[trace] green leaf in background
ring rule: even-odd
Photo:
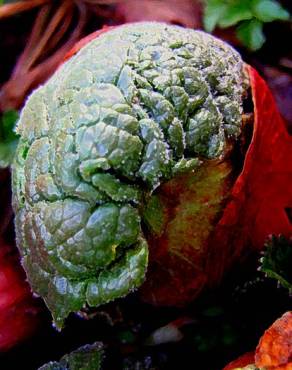
[[[13,160],[18,141],[18,135],[14,132],[14,128],[19,116],[17,111],[11,110],[3,113],[3,114],[0,120],[0,168],[4,168],[9,166]]]
[[[263,23],[255,19],[251,20],[242,22],[240,26],[237,28],[236,33],[239,40],[246,46],[251,50],[254,51],[260,49],[264,43],[266,39],[264,34],[263,31]]]
[[[0,140],[3,141],[9,141],[14,140],[18,137],[14,131],[14,128],[19,116],[17,111],[13,110],[9,110],[9,111],[4,112],[1,118],[0,133]]]
[[[285,10],[277,1],[271,0],[254,0],[252,5],[252,9],[254,16],[263,22],[271,22],[275,20],[288,20],[290,16],[288,11]]]
[[[291,270],[292,262],[292,238],[288,239],[283,236],[272,236],[266,244],[266,248],[264,252],[264,255],[261,259],[261,263],[260,270],[265,273],[266,273],[268,277],[275,279],[284,287],[288,289],[290,294],[292,293],[292,268]]]
[[[236,31],[239,40],[248,48],[253,51],[257,50],[262,47],[265,41],[265,37],[263,33],[263,23],[279,20],[289,20],[290,16],[289,12],[283,8],[279,2],[275,0],[228,0],[224,1],[220,0],[205,0],[205,7],[203,17],[204,28],[208,32],[212,32],[217,26],[221,28],[227,28],[233,26],[237,26]]]
[[[59,362],[53,361],[55,362],[50,362],[46,364],[39,368],[39,370],[100,370],[104,353],[102,344],[98,342],[89,345],[85,345],[70,353],[62,357]]]
[[[203,21],[205,30],[209,32],[213,31],[217,25],[222,28],[226,28],[234,25],[244,20],[248,20],[253,18],[252,10],[251,5],[249,0],[235,0],[231,1],[213,0],[205,0],[205,9],[203,17]]]
[[[240,22],[245,20],[249,20],[253,18],[252,10],[250,5],[250,1],[244,1],[238,0],[240,1],[233,1],[228,4],[226,11],[220,18],[218,22],[219,27],[224,28],[226,28],[235,25]]]
[[[228,6],[220,0],[210,0],[206,2],[206,5],[204,13],[203,18],[204,27],[207,32],[212,32],[215,28],[221,18],[226,12]]]

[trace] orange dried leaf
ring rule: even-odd
[[[292,311],[286,313],[280,318],[274,322],[272,326],[265,332],[260,341],[257,347],[255,357],[255,362],[258,367],[263,367],[269,370],[292,370]]]

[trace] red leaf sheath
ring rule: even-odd
[[[281,233],[291,237],[292,233],[292,220],[288,218],[289,209],[292,209],[292,189],[291,185],[292,177],[292,136],[289,135],[284,121],[278,111],[273,97],[265,82],[251,66],[249,69],[255,107],[255,136],[251,144],[248,155],[246,159],[244,171],[249,173],[246,179],[246,198],[248,198],[248,190],[252,191],[253,197],[249,199],[248,206],[246,213],[250,212],[255,215],[254,224],[249,217],[249,224],[250,234],[256,247],[261,248],[268,234],[277,234]]]
[[[287,236],[292,235],[292,220],[289,220],[289,210],[292,206],[292,137],[288,134],[286,126],[278,111],[273,97],[265,82],[252,67],[248,67],[250,78],[254,108],[254,123],[253,136],[246,155],[243,168],[230,191],[228,200],[222,215],[210,234],[207,245],[202,244],[199,248],[185,248],[191,239],[195,239],[201,231],[194,228],[197,223],[197,217],[190,220],[194,227],[188,227],[189,231],[193,230],[195,234],[190,233],[187,240],[181,239],[180,249],[174,249],[171,243],[155,243],[150,249],[150,265],[146,283],[142,291],[144,300],[152,303],[167,305],[180,305],[192,300],[204,286],[218,284],[227,268],[246,251],[250,249],[257,250],[263,248],[264,242],[268,235],[281,233]],[[177,196],[182,193],[182,189],[177,189]],[[214,186],[207,182],[206,187]],[[189,207],[187,201],[184,207]]]
[[[266,238],[271,234],[283,234],[287,236],[292,236],[292,222],[289,218],[289,211],[292,207],[292,189],[291,185],[292,177],[292,139],[287,130],[285,123],[278,110],[274,99],[266,83],[252,67],[248,66],[254,109],[254,123],[253,136],[245,158],[243,169],[233,187],[231,194],[231,199],[225,209],[222,217],[216,228],[211,244],[217,248],[211,248],[208,269],[211,283],[217,282],[228,265],[242,253],[243,248],[251,247],[256,250],[262,249]]]
[[[29,286],[25,280],[25,275],[20,265],[18,256],[15,249],[0,240],[0,351],[6,351],[25,339],[31,335],[35,331],[39,321],[39,317],[38,314],[40,310],[31,294]]]
[[[288,133],[285,123],[279,113],[272,95],[265,82],[253,68],[249,67],[249,72],[253,98],[255,119],[254,124],[254,134],[245,159],[243,171],[234,185],[232,195],[234,199],[229,205],[230,213],[226,212],[221,222],[227,224],[232,224],[231,220],[237,207],[238,221],[243,227],[242,238],[246,234],[251,239],[253,244],[256,248],[261,249],[265,240],[270,233],[277,234],[282,233],[288,236],[292,235],[292,220],[289,220],[288,211],[292,206],[292,189],[290,185],[292,180],[292,137]]]

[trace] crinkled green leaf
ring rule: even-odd
[[[260,49],[266,40],[263,31],[263,23],[255,19],[252,20],[243,22],[239,27],[238,27],[236,31],[238,38],[245,46],[254,51]]]
[[[278,1],[270,0],[254,0],[252,4],[252,9],[254,16],[263,22],[271,22],[277,20],[288,20],[290,16],[289,12],[282,7],[281,5]]]
[[[104,351],[101,343],[96,342],[90,345],[85,345],[70,353],[64,356],[58,361],[50,362],[40,367],[39,370],[100,370],[102,363]]]
[[[292,239],[288,239],[283,236],[275,237],[277,236],[272,236],[267,242],[263,257],[261,259],[261,263],[260,270],[267,274],[268,277],[275,279],[279,282],[279,284],[288,289],[291,294],[292,292],[292,268],[291,270],[292,262]]]
[[[97,306],[126,295],[143,283],[148,263],[148,243],[144,230],[144,211],[155,189],[178,174],[192,171],[211,160],[222,161],[232,142],[240,135],[243,85],[243,63],[238,53],[222,42],[202,32],[156,23],[140,23],[120,27],[103,34],[93,40],[59,68],[50,80],[31,95],[22,111],[17,130],[21,137],[13,167],[13,185],[17,240],[29,281],[34,292],[42,296],[51,312],[56,326],[62,329],[63,322],[70,312],[76,312],[87,306]],[[155,221],[148,215],[156,205],[152,204],[146,217],[154,232],[158,232],[164,222]]]
[[[15,125],[18,119],[18,112],[13,110],[4,112],[0,120],[0,168],[6,168],[12,163],[16,149],[18,141],[18,135],[14,132]]]

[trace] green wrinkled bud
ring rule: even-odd
[[[70,353],[62,357],[60,361],[56,362],[50,362],[40,367],[39,370],[100,370],[102,362],[103,356],[103,351],[101,343],[96,342],[90,345],[85,345]]]
[[[143,282],[148,262],[148,246],[140,224],[145,212],[145,220],[158,232],[164,220],[153,220],[152,210],[158,205],[153,202],[147,205],[153,191],[161,184],[185,172],[192,172],[209,160],[222,160],[241,132],[243,81],[243,63],[237,52],[221,41],[202,32],[156,23],[141,23],[121,26],[102,35],[88,44],[59,68],[50,80],[31,95],[22,111],[17,131],[21,135],[13,168],[13,190],[17,244],[21,252],[23,264],[33,291],[43,297],[58,328],[62,328],[63,322],[70,312],[77,312],[87,305],[97,306],[127,294]]]

